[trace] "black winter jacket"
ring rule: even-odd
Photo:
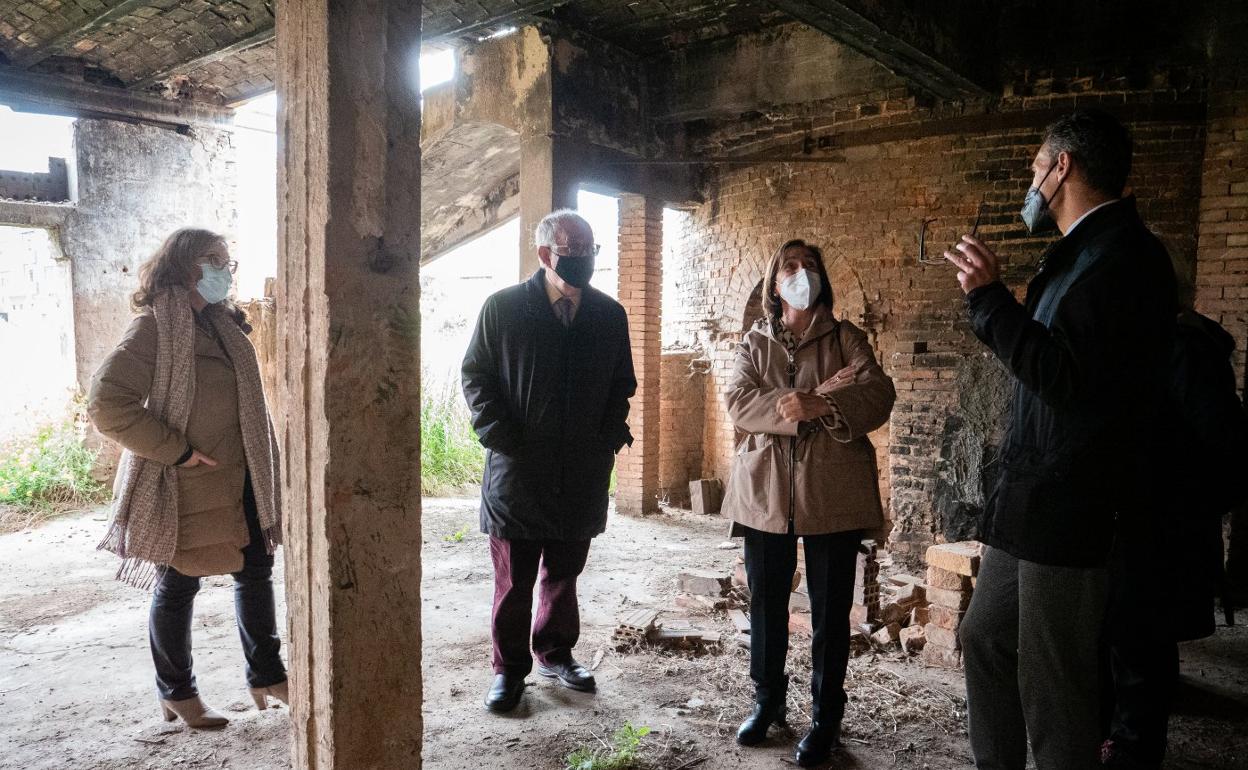
[[[1002,465],[998,486],[986,505],[978,539],[1021,559],[1050,565],[1084,567],[1105,566],[1112,542],[1115,516],[1140,509],[1139,500],[1150,495],[1146,442],[1155,424],[1165,388],[1177,308],[1174,274],[1165,248],[1140,220],[1132,197],[1093,211],[1072,233],[1049,248],[1021,306],[1000,281],[975,290],[966,297],[973,332],[1005,363],[1016,380],[1010,421],[1000,457]]]
[[[481,531],[505,539],[587,540],[605,531],[609,482],[616,451],[633,441],[626,420],[636,386],[625,311],[619,303],[592,287],[585,288],[574,321],[568,329],[557,319],[546,295],[544,270],[540,270],[528,281],[493,294],[483,307],[462,365],[462,385],[475,430],[486,451],[480,521]]]
[[[1124,518],[1112,565],[1111,615],[1107,630],[1109,640],[1152,638],[1187,641],[1214,633],[1214,600],[1223,559],[1222,516],[1248,496],[1248,415],[1238,397],[1230,355],[1236,346],[1231,335],[1214,321],[1189,310],[1179,317],[1167,395],[1159,422],[1153,475],[1161,484],[1159,492],[1139,517]]]

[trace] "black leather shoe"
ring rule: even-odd
[[[768,730],[771,724],[783,725],[785,721],[785,712],[783,704],[775,708],[756,703],[753,712],[740,726],[737,732],[737,743],[744,746],[754,746],[766,739]]]
[[[824,723],[818,722],[813,723],[811,729],[797,745],[795,756],[797,764],[801,767],[813,767],[827,761],[833,749],[841,746],[840,737],[840,720],[833,722]]]
[[[594,676],[586,669],[574,660],[563,663],[554,663],[547,665],[539,663],[537,667],[537,673],[544,677],[559,680],[566,688],[584,692],[592,692],[596,690],[596,682]]]
[[[497,674],[491,687],[485,699],[485,707],[489,710],[496,713],[502,713],[511,711],[518,705],[525,689],[526,685],[524,678],[505,674]]]

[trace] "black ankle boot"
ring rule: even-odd
[[[737,743],[744,746],[754,746],[766,739],[768,729],[771,724],[783,725],[785,721],[785,709],[783,704],[776,706],[760,703],[756,703],[752,714],[742,723],[737,732]]]
[[[814,722],[810,730],[797,745],[795,756],[796,762],[801,767],[813,767],[826,761],[830,755],[833,749],[840,746],[840,719]]]

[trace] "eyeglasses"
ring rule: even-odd
[[[601,248],[601,244],[592,244],[587,251],[580,253],[572,253],[570,247],[551,247],[552,252],[561,257],[568,257],[572,258],[583,257],[596,257],[599,253]]]
[[[208,261],[200,262],[199,265],[208,265],[219,269],[222,268],[228,269],[231,274],[236,274],[238,267],[238,262],[234,260],[230,260],[222,264],[210,260]]]
[[[919,243],[918,263],[926,265],[942,265],[947,263],[943,255],[936,258],[927,258],[926,253],[926,234],[929,224],[938,221],[932,218],[922,220],[918,237]],[[978,206],[976,217],[970,231],[970,237],[976,237],[984,212],[986,201],[981,200]]]

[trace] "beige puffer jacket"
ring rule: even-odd
[[[738,524],[773,533],[786,533],[791,528],[799,536],[881,528],[883,521],[874,448],[866,435],[886,423],[896,397],[893,383],[878,364],[866,335],[849,321],[838,321],[821,306],[794,354],[795,374],[788,374],[789,356],[785,346],[773,337],[770,324],[764,318],[752,328],[738,346],[731,383],[725,398],[730,418],[742,436],[737,442],[721,513]],[[798,390],[811,391],[849,365],[856,374],[830,391],[843,420],[834,431],[816,422],[800,424],[782,420],[775,408],[780,397]]]
[[[243,505],[246,462],[239,416],[237,384],[233,365],[215,336],[196,322],[194,334],[195,394],[184,437],[145,409],[154,373],[158,336],[156,318],[148,311],[135,318],[116,349],[110,353],[94,376],[88,400],[88,411],[94,425],[104,435],[138,455],[163,464],[174,464],[190,445],[218,462],[215,467],[204,464],[178,470],[179,504],[177,551],[170,565],[185,575],[200,576],[233,573],[243,568],[243,549],[250,540]]]

